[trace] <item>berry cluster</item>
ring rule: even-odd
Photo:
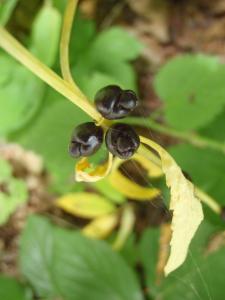
[[[95,104],[97,109],[104,118],[111,120],[120,119],[125,117],[137,106],[138,102],[136,94],[130,90],[123,90],[119,87],[114,85],[109,85],[98,91],[95,97]],[[104,138],[104,132],[102,127],[98,126],[93,122],[87,122],[76,127],[73,133],[69,147],[69,152],[74,158],[91,156],[100,148]],[[115,123],[107,130],[105,138],[107,149],[114,155],[122,159],[127,159],[131,157],[139,147],[140,141],[139,137],[135,131],[131,126],[121,123]]]

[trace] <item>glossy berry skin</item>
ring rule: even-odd
[[[103,117],[110,120],[119,119],[126,117],[138,104],[138,100],[136,95],[133,91],[129,90],[123,90],[118,86],[114,85],[110,85],[105,87],[98,91],[95,97],[95,102],[97,110],[100,112]]]
[[[70,153],[72,157],[76,158],[89,156],[95,153],[100,147],[103,141],[103,137],[104,133],[102,128],[100,126],[96,126],[95,123],[91,122],[87,122],[76,127],[72,135],[71,140],[69,147],[69,153]]]
[[[136,151],[140,145],[140,141],[139,137],[133,128],[126,124],[118,123],[111,126],[108,130],[106,134],[105,141],[106,139],[106,145],[108,149],[113,155],[117,156],[122,159],[127,159],[131,157]]]

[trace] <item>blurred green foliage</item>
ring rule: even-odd
[[[1,169],[0,178],[0,225],[4,224],[8,219],[11,214],[22,204],[26,201],[28,200],[28,193],[26,185],[22,180],[14,178],[12,173],[12,169],[9,163],[6,161],[0,158],[0,171]],[[3,190],[2,192],[1,190],[1,186]]]
[[[143,299],[136,277],[131,268],[125,263],[123,259],[108,246],[106,242],[90,240],[84,237],[77,232],[66,230],[53,226],[45,219],[38,217],[30,217],[22,236],[20,258],[21,269],[23,274],[35,289],[39,296],[53,298],[61,297],[66,300],[79,300],[83,299],[88,300],[121,299],[128,300],[139,300]]]
[[[207,244],[213,233],[224,229],[224,225],[217,216],[210,214],[206,210],[205,219],[194,239],[187,260],[182,267],[157,284],[156,264],[158,259],[160,230],[156,228],[147,229],[138,241],[133,233],[121,253],[115,253],[106,242],[100,242],[86,239],[77,231],[64,230],[50,224],[46,219],[38,217],[29,218],[22,236],[20,250],[20,266],[23,277],[34,290],[36,295],[44,297],[49,300],[58,297],[67,300],[99,300],[104,299],[131,300],[148,299],[176,300],[223,299],[224,246],[208,256],[203,255]],[[51,176],[53,190],[60,194],[73,190],[80,190],[84,188],[83,184],[74,183],[74,161],[68,156],[67,147],[73,128],[79,123],[89,120],[83,112],[47,86],[5,53],[0,50],[0,136],[20,144],[42,156],[48,171]],[[225,97],[225,68],[216,57],[195,54],[181,56],[173,59],[160,69],[155,79],[155,90],[163,104],[166,125],[182,132],[195,132],[224,144],[225,117],[224,113]],[[70,59],[73,76],[84,93],[92,100],[97,90],[108,84],[117,84],[122,87],[137,90],[136,76],[132,63],[139,55],[143,45],[121,27],[113,27],[98,33],[93,21],[86,20],[78,13],[73,30],[70,51]],[[190,174],[194,182],[224,205],[225,193],[224,185],[225,171],[224,154],[211,150],[197,148],[188,144],[173,145],[169,150],[183,169]],[[62,14],[67,0],[53,0],[54,6],[45,5],[37,15],[27,41],[28,48],[47,65],[59,73],[58,44]],[[0,193],[0,223],[4,223],[17,206],[27,200],[27,191],[23,181],[13,178],[11,167],[6,161],[0,160],[0,183],[7,184],[10,195]],[[9,300],[22,300],[31,299],[30,293],[13,279],[0,277],[0,299]],[[105,180],[94,185],[98,191],[118,204],[123,203],[125,199],[116,191],[109,188]],[[0,24],[6,24],[17,1],[9,0],[0,6]],[[135,274],[137,264],[143,266],[143,274],[138,273],[146,290],[142,293]],[[98,158],[103,158],[105,154],[103,149]]]

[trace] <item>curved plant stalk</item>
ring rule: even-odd
[[[112,246],[114,250],[119,250],[122,248],[126,241],[129,235],[132,231],[134,226],[135,220],[135,215],[133,206],[130,204],[128,204],[124,206],[121,219],[121,224],[116,238]]]
[[[84,100],[79,94],[75,93],[74,89],[71,84],[66,81],[59,76],[35,57],[24,47],[10,34],[6,30],[0,26],[0,46],[13,57],[22,64],[33,73],[49,85],[54,89],[76,105],[85,112],[92,118],[98,122],[102,121],[102,117],[96,110],[89,102]]]
[[[143,119],[139,117],[130,117],[125,120],[125,123],[129,124],[142,126],[147,127],[161,133],[178,139],[186,142],[199,148],[206,148],[221,152],[221,153],[225,154],[225,144],[200,135],[196,133],[188,132],[182,132],[175,129],[170,128],[164,125],[158,123],[152,119],[151,118],[145,119]]]
[[[74,90],[80,97],[85,99],[87,102],[87,99],[76,84],[72,77],[70,69],[69,56],[69,46],[72,28],[74,16],[77,8],[78,0],[68,0],[63,19],[62,31],[61,35],[60,46],[60,63],[62,75],[64,79],[70,83]]]

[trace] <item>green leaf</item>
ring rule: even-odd
[[[31,39],[32,41],[31,50],[42,62],[51,67],[54,64],[58,50],[59,42],[59,38],[61,27],[61,17],[59,11],[46,3],[39,12],[33,24],[32,31]]]
[[[74,23],[71,36],[70,49],[70,64],[73,65],[77,63],[80,59],[79,58],[84,54],[82,53],[87,52],[87,51],[90,46],[90,45],[95,38],[96,34],[97,34],[96,29],[95,23],[91,20],[82,18],[80,14],[78,13],[77,13],[74,20]]]
[[[98,90],[108,84],[115,84],[119,85],[123,88],[136,90],[136,76],[133,68],[130,64],[130,60],[135,59],[140,53],[142,46],[140,42],[123,29],[115,27],[109,29],[102,32],[94,38],[95,31],[90,22],[88,24],[83,19],[83,26],[81,26],[82,22],[78,23],[81,32],[85,32],[86,42],[83,36],[80,43],[79,38],[81,34],[76,30],[77,37],[76,37],[74,28],[74,37],[72,37],[73,45],[72,49],[74,49],[71,55],[72,57],[72,71],[75,79],[82,90],[92,99],[97,91]]]
[[[158,259],[159,243],[160,232],[159,228],[150,228],[146,230],[145,230],[141,238],[140,242],[138,246],[139,259],[142,264],[144,268],[145,274],[145,278],[146,282],[150,287],[151,285],[151,293],[155,293],[156,272],[156,267]]]
[[[189,255],[186,261],[182,267],[167,277],[158,288],[157,298],[164,300],[178,300],[182,299],[186,300],[203,299],[223,299],[224,295],[224,281],[221,275],[225,272],[224,257],[224,246],[208,256],[204,255],[205,248],[210,237],[215,231],[215,227],[209,225],[208,223],[204,222],[200,227],[189,251]]]
[[[38,217],[30,217],[22,236],[20,259],[22,273],[31,283],[39,295],[46,297],[61,297],[65,300],[103,300],[107,299],[134,300],[143,299],[135,276],[132,271],[118,254],[114,253],[112,249],[104,242],[89,240],[77,232],[60,229],[52,225],[45,219]]]
[[[11,178],[12,172],[12,168],[9,162],[5,160],[0,158],[0,171],[1,169],[0,176],[0,182],[6,181]]]
[[[139,55],[143,47],[141,43],[133,36],[128,32],[118,27],[113,27],[101,32],[95,40],[92,46],[92,59],[97,63],[103,63],[107,65],[109,61],[113,59],[118,62],[121,62],[133,60]]]
[[[44,158],[46,166],[52,177],[52,182],[56,191],[63,192],[70,190],[74,185],[74,169],[75,161],[68,155],[68,146],[74,127],[80,123],[87,121],[88,117],[77,107],[52,90],[49,89],[44,103],[39,113],[30,125],[23,130],[13,135],[11,138],[25,147],[34,151],[41,155]],[[80,186],[77,182],[75,186]]]
[[[225,204],[225,192],[224,188],[225,172],[225,163],[224,154],[208,149],[199,149],[187,144],[170,147],[170,152],[184,171],[189,173],[194,183],[215,198],[218,203]]]
[[[173,127],[182,130],[189,130],[201,128],[211,121],[223,110],[225,102],[225,87],[224,83],[225,77],[225,66],[219,62],[216,58],[203,55],[186,55],[172,59],[164,66],[160,70],[155,79],[155,88],[158,95],[165,104],[165,116],[168,123]]]
[[[3,26],[6,24],[10,17],[18,1],[19,0],[2,0],[0,4],[0,25]]]
[[[22,127],[27,123],[37,110],[39,106],[43,96],[44,90],[44,84],[35,76],[11,58],[10,58],[4,53],[0,53],[0,61],[1,69],[3,69],[3,75],[0,76],[0,136],[3,136]]]
[[[19,205],[23,204],[27,199],[28,201],[28,193],[27,188],[25,184],[22,180],[11,178],[10,178],[6,181],[0,181],[0,184],[3,184],[6,188],[7,192],[2,192],[0,189],[0,225],[4,224],[8,219],[11,214],[17,209]]]
[[[225,111],[223,111],[220,115],[205,127],[198,133],[203,136],[208,137],[215,140],[225,143],[225,137],[224,133],[225,127]]]
[[[3,300],[27,300],[31,299],[31,298],[27,290],[13,278],[5,277],[2,275],[0,275],[0,299]]]

